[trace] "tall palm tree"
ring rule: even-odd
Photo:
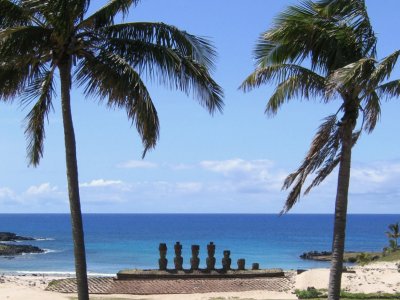
[[[78,296],[80,300],[88,299],[88,292],[84,236],[80,204],[76,147],[71,111],[70,91],[73,83],[83,87],[85,96],[94,96],[105,102],[108,107],[125,109],[128,117],[136,127],[143,142],[144,153],[155,146],[159,135],[159,124],[157,114],[150,95],[141,76],[155,80],[171,88],[194,94],[200,103],[211,113],[222,110],[222,89],[211,77],[209,71],[213,66],[215,51],[208,41],[163,23],[137,22],[133,23],[115,24],[114,19],[120,12],[124,17],[130,8],[138,4],[140,0],[109,0],[107,4],[91,15],[87,16],[90,0],[0,0],[0,101],[11,101],[17,97],[25,106],[34,103],[26,118],[27,125],[25,131],[28,141],[27,151],[30,164],[37,166],[43,154],[43,144],[45,136],[45,120],[49,115],[55,95],[55,84],[57,71],[59,75],[61,91],[61,103],[65,142],[67,176],[75,259],[75,266],[78,285]]]
[[[291,188],[284,207],[281,213],[287,213],[300,198],[305,181],[309,175],[316,175],[309,186],[305,189],[304,194],[309,193],[311,189],[321,183],[335,168],[339,166],[335,211],[331,269],[329,283],[329,299],[339,299],[342,271],[352,148],[363,131],[372,132],[380,116],[380,99],[400,96],[400,80],[385,82],[389,77],[400,53],[397,51],[380,61],[376,61],[376,38],[371,26],[364,1],[360,0],[325,0],[317,2],[306,0],[295,6],[290,6],[276,18],[272,28],[262,34],[254,52],[257,63],[256,69],[241,85],[241,90],[248,91],[270,82],[277,82],[277,87],[267,103],[266,114],[275,115],[283,103],[298,97],[309,99],[319,98],[324,102],[339,100],[338,110],[326,118],[319,128],[313,140],[309,151],[300,167],[286,178],[283,185],[284,190]],[[356,127],[360,114],[362,122]]]
[[[398,250],[398,240],[400,237],[400,229],[399,222],[396,223],[388,225],[389,231],[385,233],[388,237],[388,238],[393,240],[393,248],[394,250]]]

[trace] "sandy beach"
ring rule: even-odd
[[[259,291],[195,294],[145,295],[91,295],[91,299],[110,299],[114,298],[123,299],[144,299],[149,300],[153,299],[178,300],[188,299],[190,300],[231,299],[296,299],[294,292],[295,289],[305,289],[308,287],[314,287],[318,289],[327,288],[329,273],[329,269],[311,269],[300,274],[292,276],[293,288],[286,292]],[[400,274],[397,267],[400,262],[379,263],[375,263],[364,266],[356,266],[348,268],[348,272],[343,273],[342,288],[347,291],[351,292],[374,293],[378,292],[393,293],[400,291]],[[0,278],[0,299],[30,300],[44,300],[73,299],[74,294],[66,294],[44,291],[50,281],[54,279],[60,279],[66,277],[52,276],[41,274],[34,275],[2,275]]]

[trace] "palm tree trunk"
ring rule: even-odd
[[[352,118],[347,118],[345,113],[344,121],[342,123],[342,140],[341,159],[339,168],[337,192],[335,207],[334,228],[332,250],[332,257],[329,282],[328,300],[340,300],[341,281],[343,265],[343,259],[345,244],[345,234],[347,214],[348,194],[350,175],[352,142],[352,134],[354,126],[354,122],[352,122]]]
[[[61,88],[62,111],[66,154],[66,166],[71,217],[72,233],[74,245],[75,267],[77,281],[78,297],[79,300],[89,300],[87,276],[87,270],[84,239],[83,225],[80,202],[78,174],[75,137],[72,119],[70,101],[71,75],[71,61],[69,59],[59,65]]]

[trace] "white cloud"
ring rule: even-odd
[[[254,160],[248,161],[241,159],[230,159],[232,160],[216,161],[204,161],[200,163],[200,166],[207,170],[223,174],[227,176],[232,174],[239,173],[248,173],[260,171],[265,170],[272,167],[273,163],[268,160]]]
[[[377,184],[386,182],[400,175],[400,164],[396,163],[386,162],[382,162],[380,163],[376,163],[372,165],[368,166],[364,166],[358,167],[353,168],[351,172],[353,179],[366,183],[377,183]]]
[[[81,187],[95,188],[102,187],[121,186],[125,184],[122,181],[118,180],[110,180],[100,179],[96,179],[89,182],[84,183],[80,184],[80,188]]]
[[[144,161],[135,160],[131,160],[126,162],[125,162],[118,165],[119,168],[133,168],[131,169],[138,168],[143,168],[147,169],[156,168],[159,166],[155,163]]]
[[[51,186],[50,183],[45,183],[35,186],[30,186],[25,193],[26,195],[30,196],[34,196],[49,195],[55,192],[57,192],[58,188],[57,186]]]
[[[206,170],[221,174],[227,179],[224,181],[219,182],[219,186],[214,186],[213,189],[220,189],[226,191],[231,190],[232,192],[245,193],[247,194],[252,193],[264,193],[268,191],[280,191],[284,179],[287,174],[287,172],[274,168],[274,163],[269,160],[254,160],[232,159],[233,160],[215,161],[204,161],[200,163],[200,166]]]
[[[189,193],[198,193],[202,191],[203,189],[203,183],[199,182],[180,182],[176,183],[175,187],[178,192]]]
[[[15,194],[14,191],[9,188],[5,187],[1,187],[3,188],[0,188],[0,199],[11,199],[15,198]]]

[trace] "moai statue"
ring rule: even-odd
[[[160,258],[158,262],[159,262],[159,270],[167,270],[167,266],[168,260],[166,259],[167,251],[167,245],[165,243],[161,243],[160,242],[159,247]]]
[[[253,263],[252,266],[252,270],[259,270],[259,263]]]
[[[225,250],[223,251],[222,266],[224,271],[230,270],[231,268],[231,263],[230,252],[229,250]]]
[[[216,260],[214,256],[215,254],[215,246],[213,242],[210,242],[207,246],[207,248],[208,256],[206,260],[207,270],[209,270],[210,271],[215,269],[215,264]]]
[[[183,269],[182,264],[183,266],[183,259],[181,255],[182,253],[182,244],[181,246],[180,242],[176,242],[176,244],[174,246],[175,255],[174,262],[176,271],[177,270],[181,270]]]
[[[239,259],[237,260],[238,270],[245,270],[245,259]]]
[[[200,260],[198,256],[199,254],[199,250],[200,246],[198,245],[193,245],[191,246],[192,256],[190,260],[191,268],[193,270],[198,270],[199,266]]]

